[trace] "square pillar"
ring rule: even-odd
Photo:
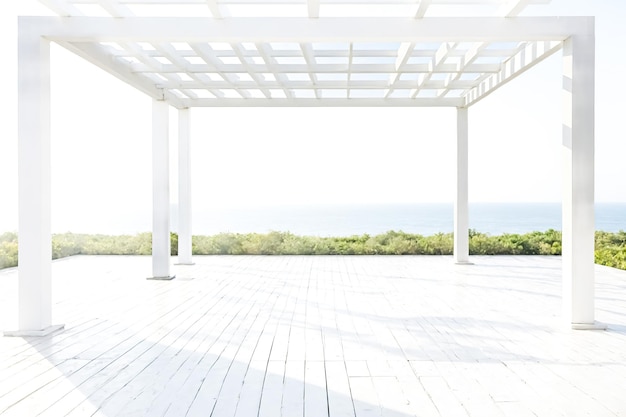
[[[52,325],[51,272],[51,179],[50,108],[50,43],[41,37],[36,28],[28,25],[20,20],[18,32],[18,143],[19,235],[19,247],[18,330],[4,333],[8,336],[43,336],[62,328],[62,325]]]
[[[564,320],[574,329],[596,329],[605,327],[595,322],[594,313],[595,286],[594,273],[594,236],[595,232],[594,209],[594,160],[595,38],[593,32],[593,22],[587,33],[576,34],[565,41],[563,49],[563,101],[564,107],[563,130],[563,170],[562,239],[563,307]]]
[[[192,257],[192,215],[191,202],[192,198],[191,183],[191,161],[190,138],[190,109],[186,108],[178,111],[178,129],[179,161],[178,165],[179,171],[179,187],[178,206],[179,204],[178,221],[179,228],[178,233],[178,264],[189,265],[193,264]]]
[[[152,279],[161,279],[166,280],[174,278],[170,272],[171,243],[170,238],[170,205],[169,172],[169,105],[163,100],[153,100],[152,128],[153,142],[152,140],[153,209],[152,252]]]
[[[454,247],[453,252],[455,264],[470,264],[469,259],[469,218],[468,195],[468,108],[457,108],[457,129],[456,152],[456,189],[454,203]]]

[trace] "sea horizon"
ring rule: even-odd
[[[288,205],[248,207],[220,207],[194,208],[192,215],[193,235],[212,235],[220,233],[266,233],[271,231],[288,232],[298,235],[325,236],[377,235],[391,230],[428,236],[440,233],[449,233],[453,231],[453,203],[398,203],[394,204],[338,204]],[[535,231],[561,230],[561,202],[519,203],[472,202],[469,207],[469,227],[477,232],[495,235],[506,233],[527,233]],[[113,213],[105,218],[97,217],[80,219],[72,216],[53,218],[53,233],[80,233],[113,235],[149,232],[151,228],[151,212],[128,211]],[[615,232],[626,229],[626,203],[602,203],[595,204],[596,230]],[[177,232],[177,207],[172,205],[171,230]]]
[[[377,235],[391,230],[424,235],[433,235],[439,233],[451,233],[453,229],[453,203],[400,203],[396,204],[355,204],[333,205],[322,204],[305,206],[286,206],[246,208],[216,208],[205,211],[209,216],[193,217],[194,234],[214,234],[224,232],[240,233],[280,231],[301,235],[324,236]],[[469,228],[479,232],[494,235],[506,233],[526,233],[536,231],[561,230],[561,203],[549,202],[540,203],[470,203],[469,212]],[[596,230],[615,232],[626,229],[626,203],[596,203]],[[177,220],[174,215],[173,229],[177,229]]]

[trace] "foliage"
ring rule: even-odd
[[[621,269],[626,270],[626,232],[621,231],[616,233],[600,232],[596,232],[595,239],[595,262],[599,264]]]
[[[17,266],[18,262],[18,249],[17,234],[13,233],[5,233],[0,235],[0,269]]]
[[[242,254],[261,255],[392,255],[451,255],[453,251],[453,235],[441,233],[431,236],[424,236],[417,234],[410,234],[400,231],[390,231],[373,237],[368,234],[344,237],[323,237],[297,236],[290,233],[272,232],[265,234],[239,234],[225,233],[212,236],[195,236],[193,242],[193,253],[201,255],[227,254],[234,255]],[[561,235],[559,231],[550,230],[546,232],[535,232],[523,235],[509,234],[498,236],[491,236],[474,231],[470,231],[470,253],[487,255],[506,254],[531,254],[558,255],[561,251]]]
[[[373,237],[367,234],[342,237],[299,236],[286,232],[274,232],[264,234],[252,233],[248,234],[224,233],[211,236],[194,236],[192,242],[193,253],[197,255],[401,255],[451,255],[453,251],[453,234],[439,233],[430,237],[393,230]],[[150,233],[115,236],[65,233],[52,236],[52,259],[80,254],[93,255],[150,255],[152,238]],[[470,255],[561,255],[561,232],[553,230],[523,234],[505,234],[494,236],[470,230],[469,237]],[[596,263],[626,270],[626,232],[611,233],[598,231],[595,237],[595,257]],[[17,233],[5,233],[0,235],[0,269],[16,266],[18,262],[18,252]],[[171,233],[171,255],[177,255],[178,235]]]
[[[470,231],[470,254],[481,255],[561,255],[561,232],[550,229],[545,232],[533,232],[521,235],[519,234],[504,234],[497,236],[491,236],[477,232],[473,230]]]

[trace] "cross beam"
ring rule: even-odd
[[[593,19],[586,17],[517,17],[513,18],[479,17],[475,18],[457,17],[434,17],[426,19],[386,18],[237,18],[221,19],[165,17],[130,17],[117,19],[97,17],[19,17],[21,24],[32,25],[39,28],[41,35],[52,41],[93,42],[117,41],[158,42],[203,42],[214,41],[235,43],[248,41],[277,42],[427,42],[522,41],[563,41],[572,34],[593,30]]]

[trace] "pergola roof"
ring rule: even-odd
[[[470,105],[559,49],[569,32],[551,18],[535,18],[531,31],[518,21],[528,18],[514,18],[527,4],[548,4],[548,0],[177,0],[40,0],[65,19],[59,35],[52,28],[48,37],[155,98],[163,98],[177,108],[219,106],[448,106],[461,107]]]
[[[374,2],[343,0],[270,0],[266,3],[249,0],[181,0],[45,0],[61,17],[21,17],[18,26],[18,71],[20,314],[18,335],[45,335],[62,327],[51,324],[50,119],[50,41],[62,45],[152,97],[153,220],[152,243],[153,279],[172,279],[170,272],[169,105],[179,108],[179,253],[184,264],[191,261],[190,106],[452,106],[457,107],[456,184],[454,219],[454,259],[459,264],[469,263],[468,170],[468,107],[556,51],[563,48],[563,240],[564,316],[574,329],[605,328],[594,321],[594,221],[595,25],[593,17],[515,17],[532,0],[482,1],[417,0]],[[200,6],[206,16],[150,16],[139,13],[143,6],[184,8]],[[434,16],[436,9],[452,5],[477,8],[466,16]],[[358,16],[357,11],[383,7],[393,16]],[[288,16],[254,16],[255,8],[273,14],[292,9]],[[87,12],[95,6],[110,15],[97,16]],[[484,8],[490,6],[500,16],[485,16]]]
[[[61,16],[150,17],[212,17],[218,19],[236,17],[362,17],[405,17],[412,18],[462,16],[497,16],[508,17],[515,16],[529,4],[546,4],[552,0],[39,0]]]

